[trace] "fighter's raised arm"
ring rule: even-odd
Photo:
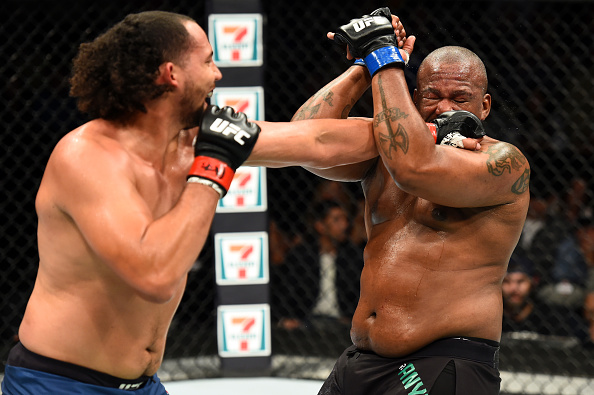
[[[335,41],[348,45],[350,53],[357,57],[363,57],[372,76],[372,83],[374,106],[374,135],[383,162],[398,186],[406,192],[429,200],[435,203],[453,207],[478,207],[512,202],[528,188],[530,169],[526,159],[519,150],[512,145],[487,138],[483,141],[481,150],[472,152],[435,145],[428,130],[425,121],[420,115],[410,97],[403,70],[405,63],[397,46],[389,19],[385,16],[377,16],[364,20],[353,20],[336,31]],[[357,30],[358,25],[366,27]]]
[[[305,119],[323,119],[327,118],[342,119],[348,118],[351,110],[356,103],[371,85],[371,77],[365,65],[364,60],[359,58],[355,63],[339,76],[322,88],[303,104],[293,117],[293,122]],[[308,171],[325,178],[341,181],[360,181],[374,164],[376,156],[368,160],[322,169],[318,166],[303,165]],[[406,59],[413,53],[416,38],[412,36],[407,37],[404,27],[397,16],[391,14],[391,23],[397,45],[401,48]],[[465,138],[458,134],[455,140],[455,144],[450,140],[442,142],[442,134],[438,136],[433,124],[434,139],[438,143],[455,145],[461,148],[473,150],[480,146],[477,140]],[[370,17],[378,16],[383,12],[390,12],[383,8],[370,13]],[[334,32],[327,33],[329,39],[334,39]],[[372,118],[356,118],[371,122]],[[348,57],[353,57],[347,48]]]

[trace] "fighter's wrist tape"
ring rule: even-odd
[[[224,197],[226,193],[218,184],[213,181],[203,178],[196,176],[191,176],[187,178],[187,183],[195,183],[211,187],[213,189],[220,194],[220,199]]]
[[[434,142],[437,142],[437,125],[433,123],[426,123],[434,139]]]
[[[197,156],[194,161],[188,175],[188,179],[193,176],[212,181],[218,185],[223,191],[223,193],[221,197],[225,195],[229,188],[233,179],[235,171],[226,163],[215,158],[204,156]]]
[[[463,141],[466,137],[461,134],[457,132],[452,132],[443,137],[439,144],[442,145],[447,145],[459,148],[464,148]],[[437,125],[433,123],[426,123],[434,139],[434,142],[437,142]]]
[[[364,58],[364,61],[372,77],[378,70],[388,65],[395,65],[404,68],[406,65],[406,63],[402,57],[398,48],[393,46],[379,48],[372,52]]]

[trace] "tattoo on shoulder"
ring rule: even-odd
[[[398,121],[396,120],[406,118],[410,115],[397,108],[387,108],[387,103],[385,97],[385,93],[381,76],[379,76],[378,84],[382,105],[382,111],[374,116],[374,126],[376,127],[383,123],[385,123],[388,133],[379,133],[380,146],[388,159],[392,159],[392,150],[397,151],[399,147],[404,154],[407,153],[409,145],[409,139],[405,128],[399,123],[396,131],[393,130],[391,122]]]
[[[530,171],[529,169],[525,169],[521,176],[516,181],[512,186],[511,191],[513,193],[519,195],[527,191],[529,187],[530,175]]]
[[[510,174],[514,171],[520,171],[527,164],[527,160],[521,152],[517,148],[510,144],[506,143],[499,143],[490,147],[486,152],[489,156],[487,160],[487,168],[489,172],[495,176],[499,176],[507,172]],[[512,193],[519,195],[527,191],[529,187],[530,177],[530,168],[524,168],[524,170],[518,179],[514,183],[511,188]]]
[[[487,149],[486,154],[490,156],[487,160],[487,168],[490,173],[496,176],[500,176],[506,172],[512,173],[512,170],[516,171],[521,169],[527,162],[526,158],[521,153],[517,148],[510,144],[506,143],[497,143]]]

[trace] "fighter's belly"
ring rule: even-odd
[[[496,282],[491,281],[493,275],[482,269],[474,273],[467,271],[444,272],[439,270],[432,270],[420,265],[409,264],[404,266],[398,265],[371,270],[367,265],[362,274],[360,300],[352,322],[351,337],[354,344],[362,349],[370,349],[383,356],[393,357],[406,355],[437,339],[454,336],[464,336],[477,337],[499,341],[501,327],[501,291]],[[484,278],[480,281],[481,271]]]
[[[182,287],[179,293],[168,303],[158,305],[141,300],[127,300],[123,295],[120,301],[104,298],[85,298],[76,305],[69,300],[61,300],[46,296],[42,290],[34,290],[25,314],[19,333],[22,342],[29,350],[48,357],[72,363],[122,378],[133,379],[143,375],[152,375],[157,371],[162,361],[168,328],[183,292]],[[96,301],[93,305],[85,305],[89,300]]]

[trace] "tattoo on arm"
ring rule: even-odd
[[[527,191],[529,187],[530,175],[530,171],[529,169],[525,169],[525,170],[515,183],[513,184],[511,189],[512,193],[519,195]]]
[[[320,110],[322,103],[323,102],[327,103],[329,107],[334,107],[333,99],[335,94],[332,88],[338,83],[331,83],[323,88],[317,92],[310,98],[292,118],[293,121],[297,120],[312,119],[316,118],[317,115]]]
[[[312,104],[308,102],[293,116],[292,120],[295,121],[309,119],[313,119],[318,112],[321,104],[313,105]],[[306,113],[310,113],[307,116]]]
[[[341,114],[341,119],[347,119],[350,112],[354,105],[355,105],[356,101],[355,99],[351,99],[351,103],[346,105],[343,109],[343,110]]]
[[[404,113],[398,108],[387,108],[387,105],[381,75],[378,78],[378,86],[381,98],[382,106],[382,111],[375,115],[374,120],[374,126],[378,127],[381,123],[385,123],[388,133],[389,134],[379,133],[379,137],[380,147],[388,159],[392,159],[392,149],[396,152],[399,148],[405,154],[407,153],[409,145],[409,140],[408,135],[404,127],[399,123],[396,131],[394,132],[391,122],[401,119],[407,118],[409,114]]]
[[[507,171],[510,175],[514,171],[520,170],[527,162],[526,158],[521,153],[518,149],[511,145],[506,143],[498,143],[489,148],[486,153],[490,156],[487,160],[487,168],[489,172],[495,176],[499,176],[503,174]],[[530,170],[526,168],[514,183],[511,188],[511,192],[518,195],[527,191],[529,187],[530,175]]]
[[[334,92],[330,91],[329,91],[324,95],[323,100],[325,102],[331,107],[333,107],[333,100]]]
[[[326,87],[315,94],[308,100],[304,104],[298,112],[293,116],[292,120],[294,121],[308,119],[314,119],[318,113],[320,109],[322,103],[319,99],[327,103],[331,106],[333,106],[332,101],[333,92]]]
[[[485,153],[490,156],[487,160],[487,168],[490,173],[496,176],[500,176],[506,171],[511,174],[512,170],[518,170],[526,164],[526,158],[512,145],[505,143],[499,143],[490,147]]]

